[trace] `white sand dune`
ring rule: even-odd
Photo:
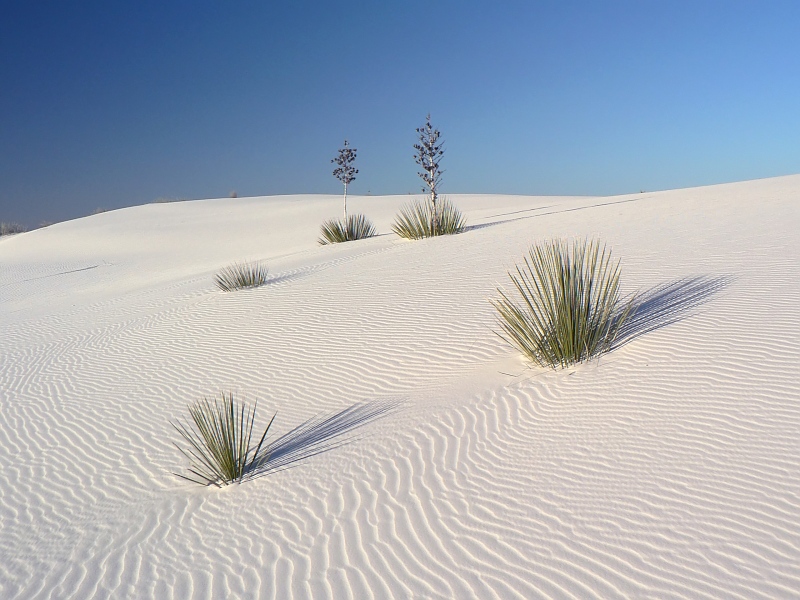
[[[800,175],[751,182],[608,198],[453,196],[474,227],[462,235],[408,243],[389,233],[391,218],[408,196],[351,198],[350,206],[372,216],[382,235],[369,240],[322,248],[315,243],[321,221],[340,214],[339,196],[290,196],[156,204],[109,212],[0,240],[0,598],[687,598],[799,598],[800,580]],[[494,334],[494,310],[488,301],[532,243],[549,237],[598,236],[620,257],[627,292],[689,281],[671,295],[681,319],[637,336],[600,360],[558,372],[530,367]],[[396,410],[359,428],[348,445],[312,457],[287,470],[221,490],[191,485],[170,474],[187,466],[169,421],[187,416],[186,404],[224,390],[259,402],[261,422],[277,409],[276,432],[286,431],[311,417],[366,401],[397,402]],[[245,259],[266,261],[275,281],[256,290],[222,294],[211,281],[218,268]]]

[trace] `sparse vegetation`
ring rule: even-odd
[[[440,196],[435,206],[429,199],[422,201],[417,200],[403,207],[400,211],[391,227],[393,232],[402,237],[409,239],[418,239],[443,235],[448,235],[461,233],[465,229],[466,221],[459,209],[444,196]]]
[[[499,313],[500,336],[523,353],[529,360],[538,365],[552,368],[565,367],[591,358],[611,349],[615,339],[633,311],[635,298],[623,302],[620,292],[620,277],[619,262],[612,263],[610,250],[596,241],[577,240],[570,244],[560,239],[542,243],[531,248],[523,264],[509,274],[517,293],[514,300],[500,288],[500,299],[491,301]]]
[[[275,417],[270,420],[256,445],[253,436],[256,406],[251,411],[246,403],[238,404],[231,393],[213,401],[205,399],[189,407],[193,426],[188,427],[178,422],[171,423],[189,445],[186,449],[176,446],[190,462],[188,475],[175,474],[182,478],[204,486],[223,486],[253,479],[290,468],[309,458],[344,445],[353,439],[346,436],[357,429],[396,410],[401,405],[395,401],[381,401],[355,404],[337,412],[315,416],[267,443],[267,436]]]
[[[353,166],[357,155],[357,149],[349,147],[349,143],[345,139],[343,148],[339,149],[338,155],[330,162],[337,165],[333,172],[334,177],[343,183],[344,187],[343,210],[343,222],[348,223],[347,206],[347,188],[348,184],[355,180],[355,176],[359,171]]]
[[[343,148],[339,149],[338,155],[330,161],[338,166],[333,171],[333,176],[343,183],[344,188],[343,203],[343,216],[341,220],[332,219],[324,222],[321,226],[321,232],[317,243],[324,245],[352,241],[367,238],[377,234],[373,224],[364,214],[348,215],[347,210],[347,189],[349,184],[356,179],[355,175],[359,172],[354,166],[357,150],[350,147],[346,139]]]
[[[322,224],[320,236],[317,242],[321,245],[352,241],[372,237],[376,235],[376,230],[374,224],[363,214],[349,215],[345,220],[329,220]]]
[[[269,458],[269,449],[264,443],[275,416],[270,420],[257,444],[252,446],[257,402],[251,411],[246,403],[236,403],[232,393],[224,394],[213,402],[204,398],[188,408],[194,427],[188,427],[179,422],[171,423],[189,445],[187,450],[175,445],[190,460],[189,475],[175,474],[180,477],[201,485],[222,487],[229,484],[242,482],[255,474],[257,467]]]
[[[444,153],[443,142],[440,142],[441,133],[432,126],[429,114],[423,127],[416,129],[420,142],[414,145],[416,152],[415,161],[422,169],[418,174],[424,183],[423,191],[428,194],[426,201],[415,201],[401,208],[391,229],[400,236],[409,239],[418,239],[442,235],[456,234],[463,231],[466,223],[460,211],[447,198],[439,196],[438,189],[443,172],[440,167],[440,160]]]
[[[426,118],[426,124],[416,130],[420,142],[413,146],[417,153],[414,157],[415,161],[423,170],[417,173],[424,183],[423,192],[429,192],[432,209],[431,214],[434,219],[438,216],[437,211],[438,188],[443,172],[440,167],[440,162],[444,152],[443,142],[439,141],[441,135],[440,131],[432,127],[430,113]],[[436,229],[435,222],[431,228]]]
[[[228,292],[242,289],[258,287],[265,284],[268,280],[268,268],[262,264],[257,263],[235,263],[224,268],[215,275],[214,280],[215,285],[223,291]]]
[[[26,228],[22,225],[18,223],[14,222],[0,222],[0,236],[2,236],[25,232]]]

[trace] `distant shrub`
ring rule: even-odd
[[[241,289],[258,287],[265,284],[268,280],[268,268],[258,263],[235,263],[224,268],[217,273],[214,278],[214,282],[217,287],[223,291],[229,292]]]
[[[236,403],[232,393],[223,394],[220,399],[211,400],[203,399],[188,408],[194,427],[188,427],[179,422],[171,423],[189,445],[187,450],[175,445],[190,461],[189,476],[175,473],[180,477],[202,485],[219,487],[240,482],[255,475],[256,468],[269,458],[269,447],[264,443],[275,416],[270,421],[257,444],[253,444],[253,432],[257,404],[251,411],[246,403]]]
[[[22,225],[18,223],[14,222],[0,222],[0,236],[2,236],[25,232],[26,228]]]
[[[443,235],[449,235],[461,233],[465,229],[466,221],[459,209],[444,196],[438,196],[435,208],[429,198],[423,201],[417,200],[410,204],[402,207],[392,226],[392,231],[401,237],[409,239],[418,239]]]
[[[508,273],[517,291],[515,300],[499,289],[500,299],[492,301],[499,314],[498,321],[502,331],[499,335],[522,352],[532,363],[551,368],[565,367],[583,361],[610,350],[616,337],[633,312],[634,298],[624,303],[620,297],[619,278],[619,262],[611,263],[611,253],[597,241],[574,241],[571,246],[567,242],[556,240],[542,243],[531,248],[523,266],[517,266],[515,273]]]
[[[350,215],[344,220],[329,220],[322,224],[320,236],[318,243],[322,245],[352,241],[372,237],[376,235],[376,229],[373,223],[363,214],[358,214],[354,215]]]

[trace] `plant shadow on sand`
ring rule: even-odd
[[[730,284],[734,278],[727,276],[697,276],[682,279],[669,283],[656,286],[638,295],[634,301],[634,306],[626,321],[621,327],[610,349],[613,350],[622,346],[640,336],[677,322],[691,315],[695,309],[709,301],[712,296]]]
[[[606,206],[636,202],[651,198],[651,195],[639,197],[574,207],[567,208],[523,216],[519,216],[486,223],[465,226],[464,231],[478,230],[523,220],[539,218],[546,216],[563,213],[587,210]],[[548,205],[517,211],[493,215],[485,218],[494,218],[502,216],[507,216],[529,212],[542,211],[551,208],[558,208],[558,205]]]
[[[382,400],[378,401],[358,403],[335,413],[313,417],[269,443],[268,453],[264,459],[253,465],[248,480],[287,469],[306,459],[342,446],[361,438],[346,435],[361,427],[381,418],[399,409],[403,402],[396,400]]]

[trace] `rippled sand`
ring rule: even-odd
[[[369,240],[322,248],[316,244],[320,222],[340,213],[338,196],[291,196],[155,204],[113,211],[0,240],[0,597],[5,598],[742,598],[792,598],[800,591],[800,175],[710,187],[600,198],[453,195],[472,227],[463,235],[413,242],[399,240],[388,227],[406,196],[349,198],[350,209],[368,213],[382,234]],[[621,260],[626,292],[671,289],[686,309],[596,361],[559,372],[530,367],[496,335],[491,299],[532,243],[547,237],[600,236]],[[260,403],[260,421],[277,411],[276,434],[315,416],[371,401],[397,403],[398,409],[359,428],[348,444],[307,459],[287,470],[220,491],[187,484],[170,473],[186,469],[170,420],[186,418],[186,404],[224,390]],[[213,273],[233,261],[264,260],[274,280],[259,289],[226,294],[213,287]],[[691,302],[685,283],[700,285],[699,301]]]

